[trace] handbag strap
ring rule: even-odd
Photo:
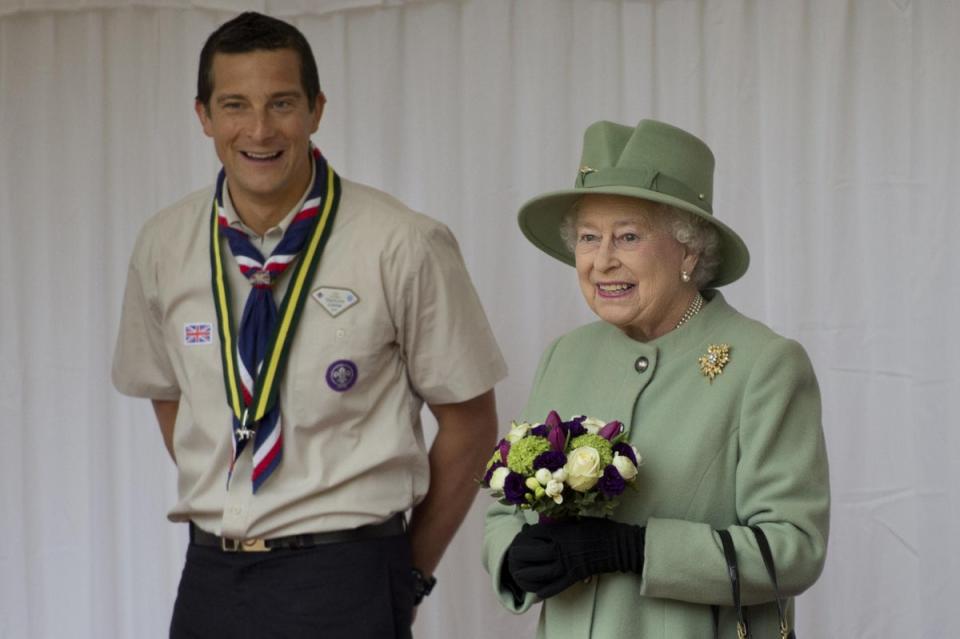
[[[751,526],[750,528],[755,536],[762,558],[769,576],[773,584],[778,611],[780,628],[780,635],[781,639],[796,639],[796,635],[790,628],[786,618],[785,609],[785,601],[780,592],[773,556],[767,539],[765,534],[759,526]]]
[[[736,553],[732,538],[729,532],[725,530],[716,530],[720,539],[728,569],[728,574],[731,584],[733,596],[733,601],[737,616],[737,633],[738,639],[749,639],[749,633],[743,609],[741,604],[739,572],[737,564]]]

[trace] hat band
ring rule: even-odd
[[[639,167],[609,167],[595,170],[585,166],[578,174],[574,188],[594,188],[607,186],[632,187],[644,189],[675,197],[695,206],[712,215],[712,206],[703,193],[699,193],[690,188],[683,182],[651,168]]]

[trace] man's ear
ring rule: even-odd
[[[313,117],[312,129],[311,133],[315,133],[318,129],[320,120],[321,120],[326,102],[325,94],[321,91],[318,94],[315,102],[312,115]]]
[[[208,137],[212,137],[212,124],[209,111],[206,105],[199,100],[195,100],[195,111],[202,126],[204,132]]]

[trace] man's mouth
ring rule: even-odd
[[[279,151],[263,153],[259,153],[246,151],[241,151],[241,154],[246,158],[254,161],[263,162],[275,160],[282,155],[283,151]]]

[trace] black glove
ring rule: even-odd
[[[596,574],[618,571],[641,573],[643,565],[645,528],[598,518],[584,518],[551,523],[526,526],[518,533],[507,552],[507,568],[512,579],[523,590],[536,593],[542,599],[555,595],[577,582]]]

